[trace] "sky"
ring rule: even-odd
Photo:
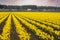
[[[44,6],[56,6],[60,7],[60,0],[0,0],[0,4],[11,5],[21,5],[19,6],[24,5],[31,5]]]

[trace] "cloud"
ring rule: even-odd
[[[60,0],[0,0],[1,5],[2,4],[13,5],[32,5],[45,6],[60,6]]]
[[[49,4],[49,5],[56,6],[60,6],[60,0],[48,0]]]

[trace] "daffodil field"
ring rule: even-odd
[[[60,12],[0,12],[0,40],[60,40]]]

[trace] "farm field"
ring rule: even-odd
[[[60,40],[60,12],[0,12],[0,40]]]

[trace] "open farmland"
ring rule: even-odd
[[[0,12],[0,40],[60,40],[60,12]]]

